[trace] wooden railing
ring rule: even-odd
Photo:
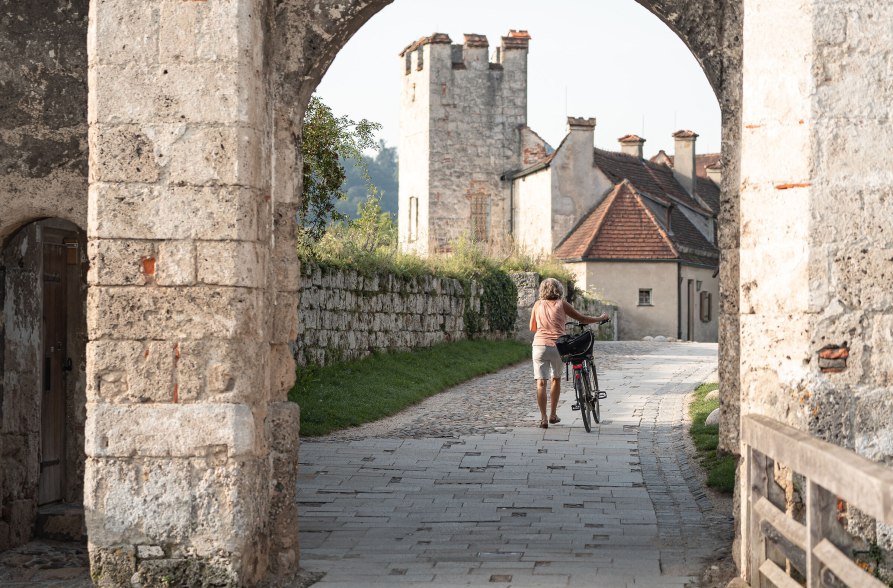
[[[742,423],[742,440],[745,459],[741,534],[744,547],[742,564],[746,579],[753,588],[771,586],[790,588],[803,586],[769,557],[770,550],[781,555],[805,578],[807,587],[840,586],[883,588],[887,586],[861,568],[831,541],[841,533],[838,521],[838,499],[883,523],[893,523],[893,470],[856,454],[852,451],[820,440],[765,416],[746,415]],[[805,477],[805,525],[788,516],[770,501],[770,484],[774,483],[770,469],[772,460]]]

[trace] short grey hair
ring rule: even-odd
[[[554,300],[563,298],[564,290],[562,285],[556,278],[547,278],[539,285],[539,298],[542,300]]]

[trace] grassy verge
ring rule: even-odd
[[[731,494],[734,490],[736,461],[735,457],[730,455],[721,455],[717,453],[719,428],[717,425],[706,425],[705,420],[713,410],[719,407],[719,399],[707,400],[706,396],[710,392],[719,388],[718,383],[703,384],[696,389],[694,397],[689,407],[689,412],[692,422],[690,433],[698,453],[698,459],[707,472],[707,485],[723,493]]]
[[[432,395],[477,376],[492,372],[530,357],[530,344],[513,341],[460,341],[411,352],[374,355],[361,360],[322,367],[299,368],[296,383],[289,395],[289,399],[301,405],[301,435],[311,437],[324,435],[335,430],[371,422],[393,414]]]

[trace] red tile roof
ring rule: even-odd
[[[721,169],[721,153],[704,154],[696,155],[696,173],[699,177],[708,178],[706,170],[711,168],[716,169]],[[667,165],[671,167],[674,165],[674,156],[669,155],[663,150],[661,150],[649,160],[653,163]]]
[[[715,216],[719,214],[720,198],[720,189],[709,177],[707,173],[707,169],[721,169],[721,153],[711,153],[709,154],[696,155],[695,163],[696,167],[697,183],[696,193],[708,206]],[[650,159],[650,162],[659,165],[667,166],[672,169],[674,162],[674,156],[669,155],[663,149]]]
[[[556,249],[558,259],[626,259],[630,260],[653,259],[673,259],[679,256],[667,235],[660,226],[636,189],[630,182],[624,180],[606,197],[604,201],[581,222]]]
[[[671,168],[645,160],[623,153],[595,149],[595,163],[615,184],[625,179],[630,181],[637,190],[657,199],[671,199],[700,213],[709,215],[714,214],[712,210],[707,209],[690,196],[676,179]]]
[[[674,260],[712,267],[718,267],[719,252],[700,232],[674,204],[670,206],[670,231],[667,226],[667,211],[671,201],[654,199],[642,194],[629,180],[622,180],[597,207],[582,219],[556,249],[555,253],[558,258],[564,260],[629,260],[634,261],[657,260]]]

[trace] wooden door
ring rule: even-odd
[[[65,345],[67,338],[67,318],[66,249],[61,236],[45,230],[43,248],[43,333],[41,417],[41,448],[38,505],[61,501],[64,497],[65,473],[64,469],[66,400],[65,371],[67,355]]]

